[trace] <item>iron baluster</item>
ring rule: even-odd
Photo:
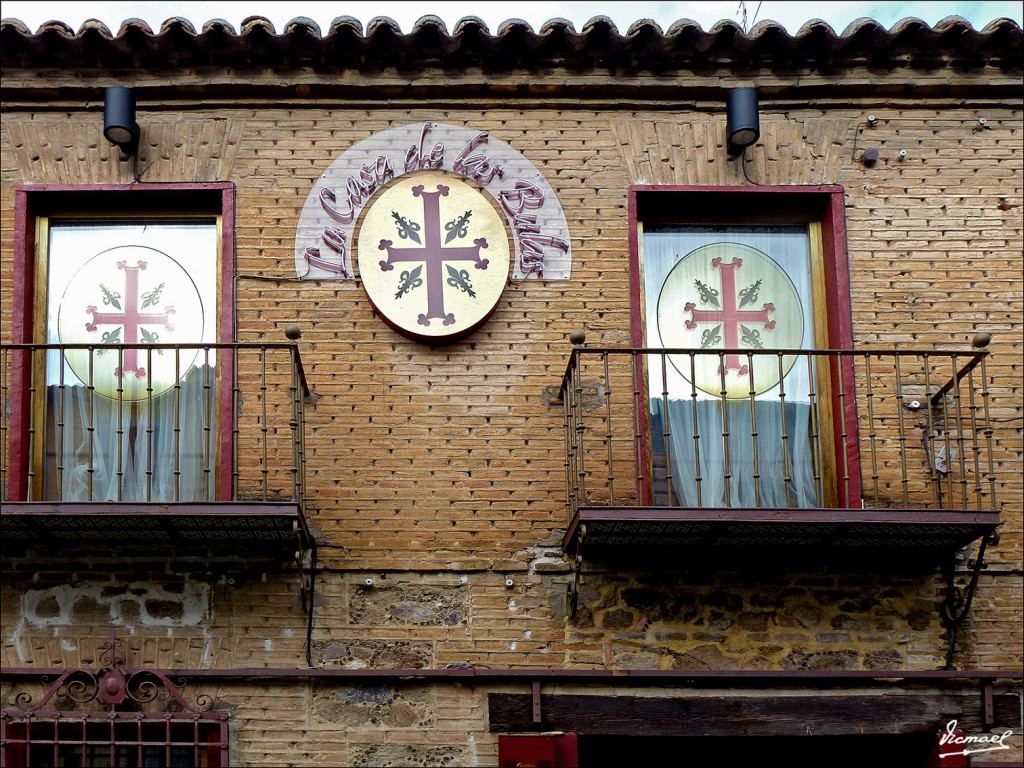
[[[953,384],[939,402],[941,403],[941,419],[942,439],[945,471],[939,481],[944,481],[946,492],[946,504],[945,508],[952,509],[957,505],[954,493],[952,446],[949,409],[947,404],[950,397],[949,393],[956,390]],[[956,371],[956,356],[954,355],[952,362],[952,369]]]
[[[895,372],[895,378],[897,386],[897,399],[896,410],[898,426],[898,437],[900,448],[901,477],[903,506],[909,506],[909,486],[910,482],[907,461],[907,441],[903,411],[904,406],[902,384],[901,356],[897,355],[894,360]]]
[[[633,388],[633,432],[634,454],[636,465],[636,485],[635,490],[637,499],[643,499],[645,494],[646,478],[646,462],[641,459],[644,455],[642,438],[643,438],[642,414],[646,411],[647,406],[641,389],[642,373],[639,354],[631,351],[629,355]]]
[[[180,501],[180,489],[181,467],[180,457],[181,445],[181,384],[180,361],[180,348],[176,347],[175,352],[174,412],[173,421],[173,488],[174,492],[173,497],[175,501]]]
[[[747,356],[748,380],[749,384],[748,393],[748,399],[750,407],[751,427],[751,442],[753,465],[753,481],[755,504],[756,508],[761,506],[761,493],[760,482],[761,478],[759,448],[759,432],[757,426],[756,390],[754,386],[755,371],[754,366],[754,355],[748,351]]]
[[[146,363],[147,383],[146,392],[147,414],[146,442],[147,446],[146,487],[146,501],[152,501],[152,488],[154,472],[154,464],[153,460],[154,448],[153,412],[152,347],[146,349]]]
[[[665,469],[667,500],[669,506],[675,505],[674,479],[671,456],[671,430],[669,410],[667,372],[667,356],[663,351],[660,356],[662,379],[662,428],[663,446],[665,457]]]
[[[866,392],[865,397],[867,408],[867,418],[869,426],[868,436],[870,449],[871,465],[871,475],[874,503],[878,503],[881,497],[879,484],[880,476],[878,466],[877,425],[874,413],[874,396],[873,377],[870,354],[864,354]]]
[[[300,482],[299,475],[299,453],[298,436],[299,414],[298,372],[294,364],[296,345],[293,349],[292,356],[293,363],[289,387],[289,392],[291,403],[291,418],[289,423],[291,442],[291,465],[290,470],[292,478],[292,499],[298,499]]]
[[[297,500],[301,501],[305,499],[306,474],[305,429],[305,411],[306,399],[310,394],[307,386],[299,352],[297,344],[293,352],[293,362],[298,377],[302,386],[298,391],[298,423],[296,427],[298,435],[299,465],[299,484],[298,491],[299,495]]]
[[[935,433],[934,412],[936,401],[933,396],[929,401],[929,406],[926,411],[925,444],[926,454],[935,503],[938,508],[944,508],[944,499],[942,491],[942,483],[936,469],[932,440]],[[924,353],[922,357],[922,368],[924,376],[926,393],[931,393],[930,360],[928,354]]]
[[[612,412],[611,403],[613,392],[609,371],[608,351],[602,352],[605,405],[606,436],[609,494],[609,503],[614,504],[615,500],[614,482],[615,477],[613,451]]]
[[[87,411],[88,455],[87,472],[88,481],[88,492],[87,497],[90,501],[94,499],[95,449],[95,405],[94,401],[95,393],[94,379],[95,373],[94,367],[96,350],[91,345],[88,349],[88,362]]]
[[[720,394],[721,406],[723,457],[724,499],[726,507],[731,506],[731,470],[729,438],[730,438],[726,381],[726,370],[725,353],[719,353],[719,371],[721,387]]]
[[[818,362],[815,356],[809,352],[804,357],[807,367],[809,408],[810,418],[810,434],[812,449],[812,464],[815,493],[815,506],[824,507],[824,483],[823,462],[821,440],[821,419],[817,394],[817,378]]]
[[[976,402],[974,376],[973,371],[968,374],[968,410],[971,434],[971,445],[973,460],[973,473],[974,479],[973,488],[975,500],[975,507],[979,512],[983,509],[981,488],[982,480],[981,462],[980,458],[981,450],[979,439],[980,430],[978,420],[978,412],[981,408]]]
[[[240,424],[242,417],[242,398],[238,380],[238,365],[234,365],[232,376],[232,394],[231,398],[232,408],[232,418],[231,451],[232,455],[231,482],[231,498],[236,501],[239,497],[239,484],[240,480],[239,465],[239,450]]]
[[[58,378],[57,407],[56,442],[55,452],[57,463],[56,469],[57,481],[57,487],[62,494],[64,486],[65,427],[65,368],[64,351],[61,347],[57,352],[59,368]]]
[[[792,472],[791,471],[789,445],[788,422],[786,412],[786,403],[784,359],[782,352],[777,352],[777,367],[779,378],[779,394],[781,435],[783,464],[784,484],[787,506],[793,506]]]
[[[577,464],[576,469],[577,474],[578,504],[583,505],[587,504],[585,459],[584,450],[584,436],[585,426],[583,416],[582,398],[583,394],[582,375],[583,360],[581,350],[578,359],[578,365],[573,368],[573,405],[576,427]]]
[[[699,509],[702,505],[702,482],[700,448],[700,435],[698,417],[696,378],[695,353],[690,350],[689,354],[690,370],[690,391],[692,426],[692,435],[694,450],[696,505]]]
[[[41,370],[41,366],[32,358],[29,370],[29,407],[31,411],[28,421],[28,446],[27,477],[28,481],[27,490],[27,497],[33,501],[37,495],[36,480],[37,417],[35,410],[37,387],[37,371]],[[45,351],[43,354],[45,364]],[[37,356],[33,353],[32,357]]]
[[[203,468],[202,472],[203,482],[203,493],[202,497],[205,501],[210,499],[210,490],[213,484],[212,469],[212,458],[215,453],[213,445],[214,434],[212,426],[214,416],[213,401],[213,388],[211,383],[210,346],[204,346],[203,371],[203,429],[202,450]]]
[[[962,407],[961,390],[960,381],[952,388],[953,398],[953,406],[957,428],[954,438],[959,453],[957,462],[960,478],[958,482],[962,498],[960,507],[966,511],[969,507],[969,496],[967,475],[964,430],[964,417]],[[948,455],[950,466],[952,463],[952,457]],[[954,367],[956,367],[956,357],[954,356]]]
[[[262,462],[261,466],[262,480],[262,500],[267,500],[269,493],[269,462],[268,439],[269,432],[268,421],[267,392],[268,392],[266,347],[261,345],[260,350],[261,376],[260,383],[262,418],[261,422],[262,444]]]
[[[997,510],[995,470],[994,465],[993,433],[990,410],[989,385],[986,360],[984,356],[980,360],[981,368],[982,385],[981,395],[983,408],[984,433],[986,438],[987,458],[988,465],[987,469],[990,499],[989,507]]]
[[[117,439],[116,460],[117,492],[116,496],[118,501],[123,500],[124,456],[124,448],[123,439],[124,431],[123,427],[124,397],[123,376],[117,376],[118,384],[116,392],[117,414]],[[124,372],[124,347],[119,347],[117,351],[118,357],[118,370]]]
[[[849,441],[850,437],[847,430],[847,421],[845,417],[847,396],[845,379],[848,368],[852,373],[854,366],[854,359],[851,355],[848,360],[841,355],[836,360],[836,366],[839,392],[837,392],[839,421],[841,425],[841,432],[839,446],[839,450],[842,467],[842,487],[840,496],[850,506],[854,505],[854,500],[850,498],[851,492],[851,473],[849,451]]]
[[[571,395],[564,376],[560,390],[563,412],[563,425],[564,429],[563,440],[565,450],[564,467],[566,482],[567,512],[567,526],[570,524],[577,508],[576,497],[576,489],[573,474],[575,455],[575,446],[573,438],[575,434],[574,424],[571,415]],[[571,356],[575,357],[576,353],[574,351]]]

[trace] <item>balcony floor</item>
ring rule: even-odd
[[[729,550],[776,557],[781,551],[828,557],[843,556],[888,555],[940,563],[952,553],[994,531],[1000,523],[997,511],[940,511],[925,509],[740,509],[656,507],[580,507],[563,538],[563,552],[576,554],[580,526],[586,525],[584,549],[594,555],[596,549],[621,554],[628,550],[674,552],[720,556]]]
[[[4,502],[0,514],[3,554],[8,555],[32,545],[53,548],[91,547],[145,548],[167,546],[178,548],[214,548],[228,550],[242,546],[248,552],[293,554],[296,550],[309,548],[311,539],[299,504],[293,501],[275,502],[201,502],[179,503],[153,502]]]

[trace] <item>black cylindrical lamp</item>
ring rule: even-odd
[[[755,87],[736,88],[727,95],[727,147],[729,155],[737,155],[742,153],[745,148],[756,142],[760,135],[759,124],[759,113],[757,92]]]
[[[137,151],[140,137],[140,128],[136,120],[136,105],[134,93],[131,88],[120,86],[110,86],[105,89],[104,98],[104,136],[112,143],[118,146],[125,154],[132,155]]]

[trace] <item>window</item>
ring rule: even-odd
[[[37,703],[28,691],[13,692],[0,715],[0,766],[22,766],[40,768],[219,768],[228,765],[228,711],[214,710],[215,700],[207,695],[197,696],[193,704],[183,697],[180,687],[185,683],[179,676],[175,683],[164,674],[146,669],[126,669],[127,657],[122,649],[124,644],[113,632],[110,640],[98,650],[99,670],[67,669],[55,679],[47,674],[40,679],[44,689]]]
[[[836,480],[839,461],[835,424],[846,416],[834,405],[833,384],[844,373],[831,359],[814,351],[850,347],[849,298],[842,233],[842,192],[837,188],[696,189],[642,187],[632,189],[631,208],[635,223],[633,290],[639,311],[634,315],[634,345],[677,352],[647,354],[645,361],[648,436],[644,443],[651,476],[663,479],[650,489],[653,503],[687,507],[812,508],[846,504]]]
[[[42,466],[43,498],[71,501],[116,500],[196,501],[212,498],[215,446],[213,425],[216,412],[214,390],[216,350],[194,344],[215,342],[216,303],[217,221],[212,218],[170,220],[150,219],[99,221],[54,219],[40,221],[47,237],[45,254],[47,307],[46,342],[49,346],[46,363],[45,415],[47,427]],[[192,346],[169,348],[159,345],[172,343]],[[86,349],[69,344],[93,344]]]
[[[90,768],[103,766],[113,768],[218,768],[228,765],[227,722],[222,716],[215,719],[196,716],[190,713],[63,712],[51,714],[39,713],[23,718],[5,717],[3,723],[3,764],[47,768]]]
[[[184,188],[161,184],[126,196],[123,188],[103,188],[91,196],[75,188],[58,192],[19,188],[19,224],[26,232],[17,254],[15,280],[26,289],[16,312],[16,340],[36,345],[30,359],[15,367],[14,375],[37,383],[16,389],[30,413],[29,422],[43,428],[27,429],[12,418],[12,470],[20,457],[25,466],[23,495],[12,497],[66,501],[196,501],[217,499],[218,485],[231,480],[221,465],[231,460],[231,446],[219,425],[231,412],[222,404],[232,360],[215,345],[233,337],[231,314],[231,228],[224,225],[231,186],[221,184]]]

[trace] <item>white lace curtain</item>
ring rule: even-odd
[[[697,507],[822,507],[821,447],[817,442],[819,414],[813,411],[812,372],[806,357],[798,357],[780,385],[757,395],[753,402],[748,397],[725,400],[695,386],[663,355],[649,355],[647,365],[651,391],[649,403],[653,452],[667,454],[675,505]],[[814,348],[812,300],[808,234],[805,227],[781,226],[733,227],[645,226],[643,239],[646,333],[648,347],[671,347],[660,336],[657,309],[669,273],[687,254],[712,243],[736,243],[762,251],[787,272],[803,307],[804,331],[801,348]],[[705,287],[725,288],[707,277]],[[686,356],[675,362],[688,371]],[[765,332],[766,348],[771,346],[770,336]]]
[[[695,403],[673,399],[668,402],[667,413],[662,400],[652,399],[651,405],[653,432],[661,438],[666,420],[670,434],[668,452],[675,505],[691,507],[724,507],[775,508],[822,506],[819,446],[815,442],[812,429],[814,422],[811,405],[804,403],[757,402],[753,412],[749,403],[740,401],[727,403],[705,400]]]
[[[47,343],[68,345],[46,354],[46,415],[43,472],[44,497],[69,501],[188,501],[213,500],[217,459],[216,354],[199,346],[217,339],[219,224],[214,216],[181,217],[143,216],[120,219],[56,218],[49,222],[45,262],[47,270]],[[137,348],[138,344],[182,345],[178,348]],[[97,345],[88,352],[80,344]]]
[[[181,385],[151,399],[121,402],[88,390],[84,385],[47,387],[48,423],[45,470],[46,496],[68,501],[213,501],[216,452],[214,421],[217,415],[213,367],[197,365],[182,378]]]

